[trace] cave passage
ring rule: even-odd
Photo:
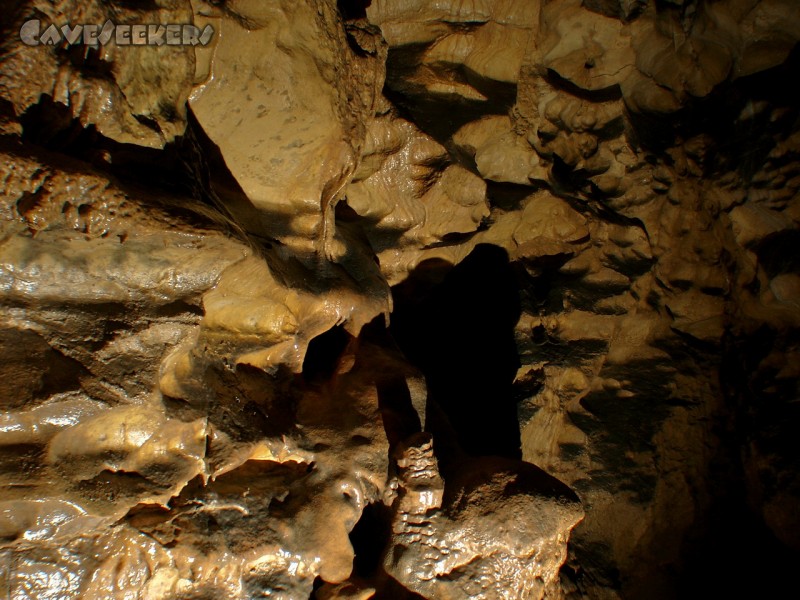
[[[337,363],[352,338],[341,325],[337,325],[326,332],[312,339],[309,343],[302,367],[303,378],[308,382],[319,381],[326,381],[332,377],[336,369]]]
[[[506,250],[492,245],[480,244],[463,261],[444,274],[446,264],[441,261],[425,261],[412,272],[408,280],[394,288],[395,310],[392,316],[391,332],[404,353],[425,375],[429,392],[429,402],[435,402],[448,418],[462,449],[473,455],[492,455],[521,458],[519,425],[512,387],[519,363],[514,336],[514,327],[520,316],[519,290]]]

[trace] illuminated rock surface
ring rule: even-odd
[[[601,598],[777,597],[800,555],[800,453],[796,440],[800,347],[800,92],[800,16],[792,0],[481,0],[45,2],[4,2],[0,64],[0,592],[12,600],[125,599]],[[31,18],[46,24],[167,23],[214,27],[209,46],[23,45],[18,31]]]

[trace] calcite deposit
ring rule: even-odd
[[[26,0],[0,4],[0,597],[11,600],[390,599],[636,599],[782,597],[800,558],[800,451],[797,440],[800,351],[800,15],[794,0],[94,0]],[[44,27],[165,25],[214,32],[204,43],[117,44],[114,38],[23,44],[20,31],[34,20]]]

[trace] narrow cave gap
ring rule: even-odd
[[[796,566],[800,560],[800,552],[786,547],[766,528],[757,515],[742,502],[745,486],[743,481],[732,485],[728,482],[727,498],[715,502],[710,515],[696,531],[690,531],[683,545],[685,563],[677,580],[677,594],[672,597],[701,599],[722,597],[739,598],[787,598],[785,590],[793,589],[796,585],[795,574]]]
[[[77,118],[73,118],[70,108],[59,102],[54,101],[53,97],[47,94],[42,94],[38,103],[31,105],[19,118],[22,129],[21,139],[48,149],[66,153],[77,158],[91,161],[93,150],[97,147],[101,137],[94,125],[84,128]]]
[[[366,18],[366,10],[371,4],[373,0],[337,0],[337,7],[343,19],[347,21],[352,20],[362,19]]]
[[[314,580],[312,586],[312,591],[310,597],[309,595],[309,600],[314,600],[318,597],[317,594],[318,591],[325,583],[319,575]]]
[[[391,527],[392,510],[381,502],[366,505],[360,518],[349,535],[350,541],[354,551],[353,575],[367,580],[380,574],[383,552],[388,545],[392,534]]]
[[[544,78],[553,88],[566,90],[571,95],[592,102],[604,102],[617,100],[622,97],[622,93],[618,84],[613,84],[601,89],[589,90],[577,85],[568,79],[562,76],[553,69],[547,68],[544,72]],[[590,66],[585,66],[586,69],[594,68],[594,63]]]
[[[768,382],[754,380],[753,374],[758,372],[760,364],[780,342],[775,331],[764,325],[746,339],[737,339],[729,334],[723,339],[719,375],[725,405],[715,420],[713,432],[721,441],[711,461],[707,486],[711,494],[706,507],[698,516],[683,541],[681,566],[676,579],[676,597],[686,598],[739,597],[760,598],[785,596],[785,590],[794,588],[794,567],[800,560],[800,549],[789,547],[780,540],[763,519],[760,499],[753,496],[753,473],[747,473],[746,456],[757,438],[763,452],[774,439],[789,443],[775,450],[775,455],[796,461],[800,453],[797,437],[789,432],[798,419],[797,405],[781,403],[778,397],[788,391],[789,397],[796,396],[797,390],[776,390],[774,394],[766,393],[762,384],[774,387],[775,379],[767,373]]]
[[[800,245],[800,230],[791,230],[774,234],[764,239],[755,249],[760,265],[769,277],[773,278],[782,274],[791,273],[800,273],[800,255],[795,251]]]
[[[414,409],[408,385],[402,377],[396,377],[387,381],[379,382],[377,388],[379,405],[385,430],[390,447],[390,451],[400,442],[415,433],[421,431],[422,425],[419,416]]]
[[[244,195],[243,190],[231,172],[223,157],[219,146],[213,142],[197,119],[191,108],[187,106],[187,129],[184,135],[177,143],[178,152],[182,159],[184,171],[191,171],[199,179],[198,183],[204,196],[204,200],[208,201],[208,195],[213,188],[221,187],[225,190],[230,190],[238,194]]]
[[[198,204],[198,209],[181,206],[169,206],[172,211],[194,219],[209,220],[229,226],[233,235],[241,234],[229,210],[216,201],[212,188],[220,187],[234,194],[243,194],[224,161],[218,148],[207,136],[187,106],[187,125],[184,134],[165,144],[162,150],[118,142],[101,134],[93,124],[85,128],[78,118],[73,117],[70,109],[45,93],[38,102],[30,107],[20,117],[23,141],[88,163],[94,168],[118,178],[122,189],[130,188],[138,195],[144,181],[148,190],[159,190],[180,198],[189,198]],[[139,122],[155,130],[159,129],[155,120],[139,115],[134,115]]]
[[[505,115],[513,107],[513,102],[500,104],[477,100],[461,99],[453,102],[446,96],[427,96],[419,90],[394,89],[388,80],[382,93],[389,99],[399,115],[414,124],[423,132],[447,148],[451,146],[452,136],[466,124],[488,115]],[[465,163],[464,167],[469,168],[469,163]]]
[[[565,294],[569,292],[571,284],[576,280],[575,275],[562,273],[560,269],[572,257],[566,254],[560,254],[533,260],[520,260],[518,269],[523,272],[517,277],[522,284],[520,290],[520,300],[522,309],[531,314],[545,315],[558,313],[564,310],[565,302]]]
[[[69,355],[68,349],[52,343],[37,333],[29,330],[19,330],[5,325],[0,328],[0,377],[12,380],[16,383],[14,396],[0,396],[0,406],[5,410],[12,410],[18,408],[35,397],[49,397],[53,395],[80,389],[82,379],[89,375],[88,370],[77,360]],[[25,369],[21,375],[17,370],[21,368]]]
[[[425,600],[425,597],[410,590],[391,577],[387,576],[377,594],[374,596],[375,600]]]
[[[341,325],[337,325],[320,335],[315,337],[309,342],[302,368],[302,376],[307,383],[329,380],[335,372],[339,359],[353,337]]]
[[[513,383],[519,364],[513,330],[521,314],[518,284],[506,251],[496,246],[481,243],[464,260],[442,276],[442,260],[430,265],[421,264],[407,280],[394,288],[395,310],[392,316],[391,333],[409,360],[421,369],[426,378],[429,394],[429,411],[431,401],[443,412],[453,429],[459,446],[471,455],[492,455],[521,458],[520,437]],[[436,439],[440,445],[449,437],[445,434]]]
[[[554,193],[562,198],[571,194],[578,194],[585,186],[587,172],[583,169],[574,169],[573,166],[566,163],[559,156],[555,155],[553,157],[552,174],[554,186]]]
[[[487,181],[487,197],[492,208],[499,208],[505,211],[509,211],[520,210],[522,201],[539,191],[530,185],[525,185]]]
[[[210,204],[200,191],[201,182],[197,176],[197,169],[191,168],[205,152],[193,152],[191,148],[193,144],[191,114],[186,134],[168,143],[161,149],[157,149],[117,142],[101,134],[94,125],[84,127],[78,118],[73,117],[70,109],[45,93],[37,103],[31,106],[19,118],[22,128],[22,141],[69,157],[89,164],[93,168],[117,178],[117,182],[124,191],[136,196],[142,196],[142,191],[163,192],[178,198],[189,198],[204,204]],[[176,214],[195,221],[207,223],[209,211],[195,210],[187,205],[170,205],[170,210]],[[156,122],[151,119],[136,117],[146,126],[158,128]]]

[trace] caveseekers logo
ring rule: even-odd
[[[108,19],[102,26],[95,24],[80,24],[73,26],[65,24],[58,27],[52,23],[45,27],[40,20],[34,19],[24,23],[19,32],[21,41],[28,46],[37,46],[41,45],[56,46],[65,42],[71,45],[79,43],[89,46],[107,45],[112,39],[117,46],[161,46],[165,45],[180,46],[205,46],[210,43],[215,32],[211,25],[207,25],[201,30],[194,25],[182,24],[135,24],[117,25]]]

